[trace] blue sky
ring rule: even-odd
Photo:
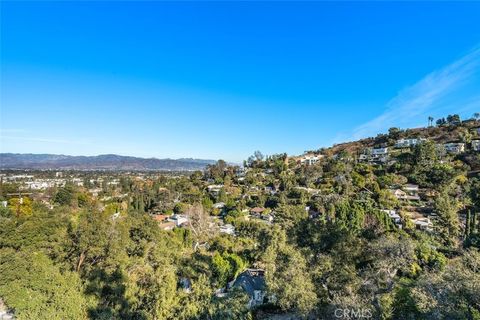
[[[113,153],[146,157],[194,157],[240,161],[258,149],[267,154],[286,152],[292,154],[384,132],[391,126],[410,127],[425,125],[429,115],[436,117],[458,112],[465,118],[480,110],[480,2],[447,3],[393,2],[261,2],[9,2],[1,1],[0,151],[84,155]]]

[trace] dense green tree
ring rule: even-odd
[[[77,274],[67,271],[61,271],[44,253],[36,251],[16,251],[12,249],[5,248],[0,250],[0,295],[4,301],[14,311],[16,319],[86,319],[90,301],[82,294],[81,283]]]
[[[444,244],[450,246],[454,244],[456,238],[459,234],[459,224],[457,210],[457,204],[446,191],[436,197],[434,207],[438,215],[438,232],[439,236]]]

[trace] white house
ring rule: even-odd
[[[388,158],[388,147],[384,147],[386,148],[368,148],[364,150],[363,154],[360,154],[359,159],[360,160],[364,161],[381,162],[387,162]]]
[[[419,189],[419,186],[414,184],[406,184],[403,188],[406,192],[411,193],[418,193]]]
[[[410,194],[400,189],[394,189],[389,191],[398,199],[401,200],[420,200],[420,198],[418,195],[414,194]]]
[[[422,142],[426,141],[426,139],[422,138],[419,139],[415,138],[412,138],[408,139],[398,139],[395,145],[396,148],[403,148],[412,147]]]
[[[433,225],[429,218],[425,217],[423,217],[419,218],[413,219],[413,223],[414,223],[417,229],[427,231],[429,232],[433,230]]]
[[[313,165],[317,163],[322,157],[323,156],[310,155],[306,155],[300,159],[300,163],[303,165]]]
[[[472,146],[472,150],[476,151],[480,151],[480,140],[472,140],[471,145]]]
[[[465,151],[465,144],[463,143],[448,143],[444,144],[444,146],[445,149],[448,153],[457,154],[461,153]]]
[[[224,208],[226,204],[223,202],[220,202],[213,204],[213,208],[216,209],[222,209]]]
[[[380,156],[387,155],[388,153],[388,147],[384,147],[386,148],[372,148],[371,151],[371,155],[374,156]]]
[[[225,224],[225,225],[220,226],[220,233],[223,233],[231,235],[235,235],[235,227],[233,225],[229,224]]]
[[[209,185],[208,187],[207,185],[208,192],[212,194],[213,195],[218,195],[223,187],[223,185]]]
[[[401,218],[399,214],[394,210],[390,210],[384,209],[382,211],[388,214],[388,215],[396,225],[400,228],[401,228]]]
[[[418,194],[419,190],[419,186],[414,184],[405,184],[402,189],[408,194],[407,197],[408,200],[420,200],[420,198]]]
[[[167,220],[174,222],[177,227],[181,226],[183,224],[188,222],[188,218],[184,215],[179,214],[175,214],[170,218]]]

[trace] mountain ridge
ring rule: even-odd
[[[121,171],[125,170],[180,171],[191,171],[204,169],[207,165],[215,163],[215,160],[205,159],[184,158],[176,159],[166,158],[162,159],[156,158],[146,158],[113,154],[104,154],[93,156],[75,156],[60,154],[7,153],[0,153],[0,169],[28,169],[47,170],[51,169],[60,170],[104,170]]]

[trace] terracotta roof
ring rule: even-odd
[[[153,219],[159,222],[165,221],[169,216],[161,214],[153,216]]]

